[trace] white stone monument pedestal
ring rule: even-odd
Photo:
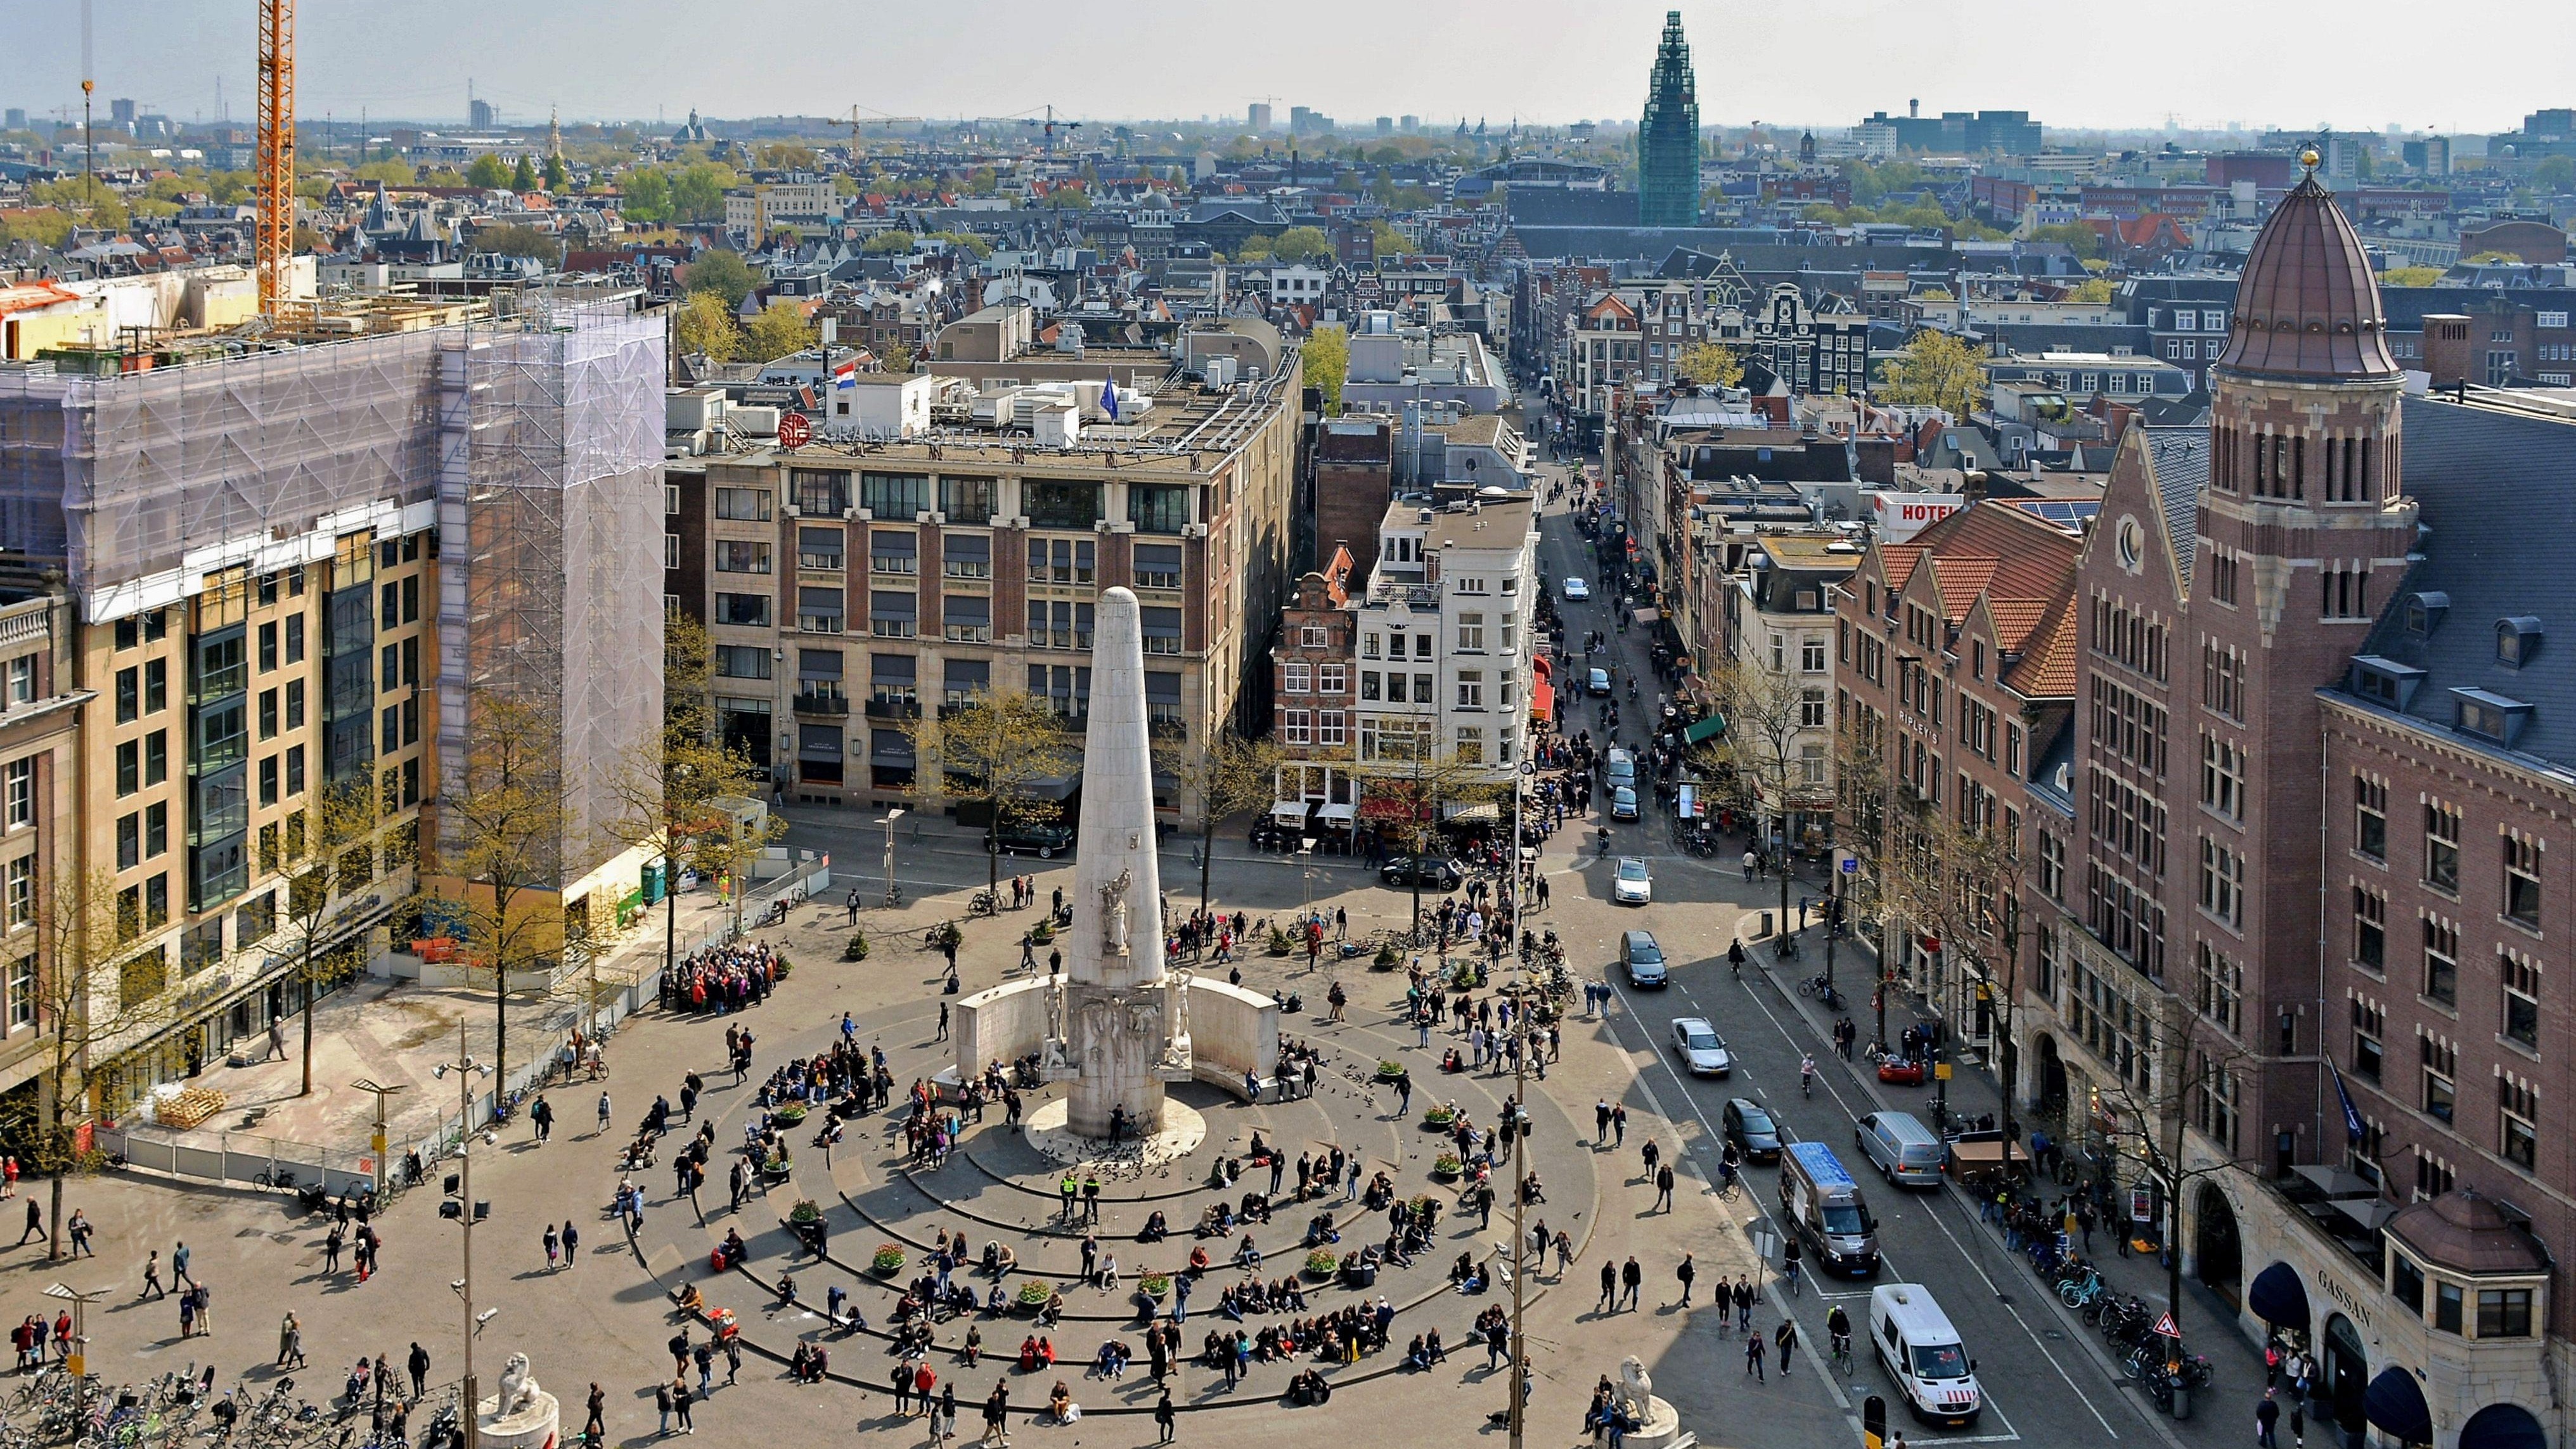
[[[505,1418],[497,1413],[500,1401],[498,1395],[485,1397],[477,1407],[477,1431],[482,1449],[546,1449],[559,1441],[559,1406],[555,1396],[540,1389],[533,1394],[532,1401]]]
[[[1689,1449],[1697,1443],[1695,1434],[1682,1429],[1676,1408],[1658,1396],[1649,1396],[1639,1426],[1624,1436],[1623,1443],[1633,1449]]]

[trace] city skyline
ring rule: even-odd
[[[619,6],[579,0],[537,17],[478,0],[433,13],[374,6],[304,15],[298,54],[302,117],[461,123],[468,91],[499,106],[504,125],[600,119],[675,124],[691,110],[722,117],[863,113],[1009,118],[1037,110],[1108,122],[1241,118],[1250,102],[1306,105],[1363,134],[1379,115],[1413,114],[1438,125],[1633,121],[1642,104],[1664,3],[1623,4],[1578,26],[1546,26],[1555,12],[1515,0],[1477,8],[1422,2],[1401,8],[1459,62],[1426,68],[1382,8],[1325,0],[1305,11],[1305,33],[1320,41],[1342,33],[1366,40],[1332,67],[1266,63],[1178,0],[1131,5],[1115,30],[1073,27],[1051,37],[1041,62],[1000,65],[965,44],[1024,25],[1060,28],[1060,13],[1017,1],[893,15],[846,47],[785,40],[811,17],[799,8],[757,3],[735,9],[745,43],[710,51],[702,26],[663,0]],[[2025,108],[2054,130],[2338,128],[2482,134],[2511,129],[2528,110],[2558,103],[2576,49],[2537,0],[2508,0],[2486,20],[2563,39],[2485,54],[2474,76],[2415,65],[2387,45],[2401,12],[2371,5],[2322,30],[2306,17],[2191,0],[2158,13],[2162,24],[2109,35],[2114,63],[2068,53],[2057,15],[2020,0],[1955,0],[1931,14],[1887,0],[1847,0],[1800,14],[1731,15],[1711,5],[1683,4],[1684,25],[1702,41],[1701,112],[1709,126],[1847,127],[1874,110]],[[102,16],[95,47],[99,105],[121,96],[180,121],[250,120],[253,12],[231,0],[172,0],[147,28]],[[78,119],[81,44],[77,27],[24,28],[7,105]],[[1852,35],[1890,26],[1908,31],[1903,69],[1768,65],[1763,56],[1811,57]],[[907,57],[875,77],[850,61],[883,51]],[[512,33],[508,47],[460,46],[456,36]],[[2210,34],[2227,34],[2225,57],[2214,58]]]

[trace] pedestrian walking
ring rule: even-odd
[[[193,1288],[196,1282],[191,1275],[191,1250],[184,1240],[178,1240],[175,1245],[171,1261],[175,1280]]]
[[[661,1436],[667,1437],[670,1431],[670,1423],[673,1406],[670,1382],[658,1382],[655,1391],[655,1405],[659,1418],[657,1433]]]
[[[1632,1311],[1640,1306],[1642,1279],[1642,1267],[1632,1255],[1625,1262],[1621,1270],[1622,1296]]]
[[[1766,1363],[1766,1340],[1757,1332],[1746,1337],[1746,1373],[1757,1378],[1757,1382],[1767,1382]]]
[[[600,1095],[597,1107],[597,1131],[594,1135],[604,1135],[610,1127],[612,1116],[612,1106],[610,1094],[604,1089]]]
[[[93,1229],[82,1210],[74,1209],[67,1226],[73,1257],[87,1256],[96,1257],[95,1252],[90,1243]]]
[[[275,1365],[279,1367],[294,1367],[305,1361],[301,1345],[301,1326],[297,1317],[290,1309],[281,1321],[279,1347]]]
[[[560,1265],[560,1237],[557,1229],[550,1221],[545,1228],[542,1241],[548,1272],[554,1272]]]
[[[1676,1275],[1681,1287],[1680,1305],[1685,1307],[1690,1304],[1695,1276],[1694,1256],[1686,1252],[1684,1257],[1676,1269]]]
[[[1596,1310],[1615,1311],[1618,1295],[1618,1271],[1615,1265],[1605,1260],[1601,1268],[1601,1291]]]
[[[1673,1208],[1673,1199],[1676,1180],[1672,1165],[1665,1164],[1657,1169],[1656,1181],[1657,1195],[1656,1206],[1669,1213]]]
[[[36,1198],[30,1197],[26,1202],[25,1227],[18,1245],[23,1245],[30,1241],[41,1240],[45,1235],[42,1206]]]
[[[535,1129],[536,1142],[543,1143],[549,1141],[554,1118],[554,1112],[547,1098],[541,1094],[531,1106],[530,1117]]]
[[[1773,1341],[1777,1354],[1780,1372],[1784,1380],[1790,1373],[1790,1365],[1797,1342],[1797,1329],[1793,1320],[1784,1317],[1775,1330]]]
[[[2281,1415],[2280,1407],[2276,1400],[2276,1390],[2267,1388],[2255,1411],[2258,1449],[2277,1449],[2277,1425]]]
[[[412,1341],[406,1363],[412,1386],[412,1397],[418,1399],[425,1395],[426,1378],[431,1365],[430,1355],[420,1343]],[[599,1399],[601,1392],[597,1384],[592,1384],[592,1391],[595,1399]],[[594,1419],[598,1411],[594,1408]]]
[[[166,1290],[161,1282],[159,1255],[157,1248],[148,1253],[144,1274],[144,1286],[138,1297],[167,1297]]]
[[[950,1032],[950,1008],[948,1003],[943,1000],[939,1005],[936,1030],[934,1040],[943,1042],[949,1040]],[[953,972],[953,954],[951,966]]]
[[[1166,1444],[1176,1442],[1176,1414],[1170,1392],[1166,1390],[1161,1395],[1154,1410],[1154,1418],[1159,1431],[1157,1443]]]

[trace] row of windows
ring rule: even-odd
[[[2166,627],[2104,594],[2097,593],[2093,601],[2089,646],[2094,653],[2162,683],[2167,682]]]
[[[2160,779],[2168,768],[2167,713],[2164,707],[2113,681],[2096,675],[2091,688],[2090,745],[2095,757],[2120,760]]]

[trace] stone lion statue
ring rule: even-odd
[[[1620,1384],[1619,1401],[1623,1407],[1640,1416],[1645,1413],[1652,1398],[1652,1380],[1641,1360],[1633,1355],[1623,1359],[1619,1367]]]
[[[506,1419],[534,1406],[540,1387],[532,1377],[530,1362],[525,1353],[512,1353],[507,1360],[498,1383],[496,1417]]]

